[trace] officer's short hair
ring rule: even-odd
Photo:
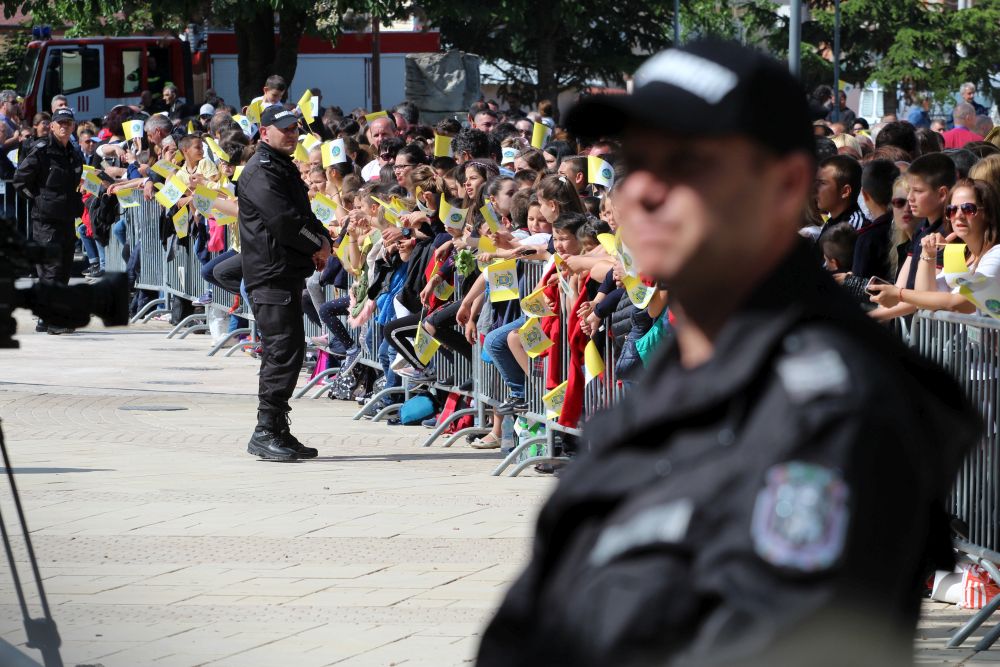
[[[168,117],[161,114],[154,114],[145,121],[144,128],[147,133],[157,129],[161,129],[169,134],[173,126],[171,121]]]
[[[832,167],[834,180],[837,182],[838,189],[846,186],[850,186],[852,196],[856,198],[860,194],[862,177],[862,169],[858,161],[851,157],[846,155],[836,155],[823,160],[820,164],[820,168]]]

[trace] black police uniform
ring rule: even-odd
[[[658,355],[637,388],[617,407],[590,420],[584,431],[594,450],[569,467],[539,517],[532,559],[484,633],[477,660],[480,667],[536,665],[911,665],[912,641],[931,553],[950,558],[944,501],[965,450],[977,439],[981,424],[957,385],[944,371],[916,356],[857,310],[804,247],[798,247],[752,294],[719,334],[712,359],[697,368],[684,369],[673,347]]]
[[[83,212],[82,197],[78,190],[81,181],[83,160],[79,150],[69,142],[64,146],[51,136],[35,142],[28,153],[20,160],[12,183],[16,190],[31,201],[32,239],[43,244],[56,244],[59,249],[59,259],[36,266],[39,279],[62,284],[68,283],[72,266],[75,243],[75,221]]]
[[[237,183],[242,264],[245,284],[262,341],[263,350],[259,381],[259,410],[264,424],[290,412],[289,402],[300,373],[305,349],[305,338],[301,295],[307,278],[315,269],[312,257],[329,237],[326,229],[311,211],[308,191],[291,159],[262,142],[243,170]]]

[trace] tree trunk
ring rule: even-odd
[[[538,37],[536,102],[540,102],[547,99],[552,101],[555,120],[558,121],[558,108],[557,104],[558,88],[556,73],[556,57],[558,45],[559,30],[557,26],[555,13],[558,11],[559,3],[553,3],[548,9],[540,7],[534,18],[538,21],[536,29]]]
[[[297,67],[298,45],[306,27],[306,16],[304,12],[286,9],[281,10],[279,32],[276,41],[275,32],[274,10],[265,5],[249,19],[234,21],[234,27],[238,51],[238,83],[240,94],[240,105],[246,105],[254,98],[260,96],[267,77],[276,74],[283,76],[290,87]]]
[[[247,105],[255,97],[260,96],[266,78],[272,73],[270,70],[275,59],[274,36],[274,11],[265,6],[248,19],[234,21],[234,28],[237,44],[238,82],[240,101],[239,106]]]

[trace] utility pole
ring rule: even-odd
[[[840,0],[835,0],[834,42],[833,51],[834,79],[834,92],[833,115],[832,120],[837,123],[840,119],[840,64],[841,50],[840,41],[841,21]]]
[[[372,15],[372,50],[371,73],[372,111],[382,110],[380,85],[381,83],[380,68],[380,21],[378,15]]]
[[[789,36],[788,59],[790,72],[796,77],[800,77],[801,61],[801,48],[802,0],[791,0],[790,4],[789,27]]]

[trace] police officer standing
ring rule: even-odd
[[[979,420],[954,381],[867,319],[823,270],[797,235],[815,171],[806,96],[782,64],[737,44],[700,42],[656,54],[636,72],[633,95],[589,97],[568,114],[567,126],[579,136],[621,135],[628,174],[615,198],[624,241],[641,271],[668,288],[676,338],[653,358],[637,388],[617,407],[588,421],[584,433],[592,449],[569,467],[539,516],[532,559],[484,633],[477,660],[480,667],[542,665],[912,665],[913,640],[931,555],[951,557],[944,502],[964,453],[980,435]]]
[[[284,461],[315,457],[318,450],[304,446],[291,434],[288,421],[289,403],[304,359],[305,337],[301,298],[305,280],[314,270],[323,267],[330,254],[330,240],[326,228],[312,213],[307,189],[291,158],[298,139],[298,116],[279,105],[272,105],[261,114],[261,143],[245,167],[237,183],[242,262],[245,284],[262,341],[262,352],[259,386],[258,424],[249,442],[247,451],[264,459]]]
[[[74,257],[75,239],[75,221],[83,212],[82,198],[79,189],[83,167],[82,155],[70,141],[75,127],[74,113],[69,108],[60,108],[52,115],[50,135],[35,142],[19,162],[13,181],[14,188],[31,202],[32,239],[39,243],[58,247],[57,257],[36,267],[39,280],[63,284],[68,284]],[[39,319],[35,331],[47,331],[51,334],[70,333],[71,329],[47,325]]]

